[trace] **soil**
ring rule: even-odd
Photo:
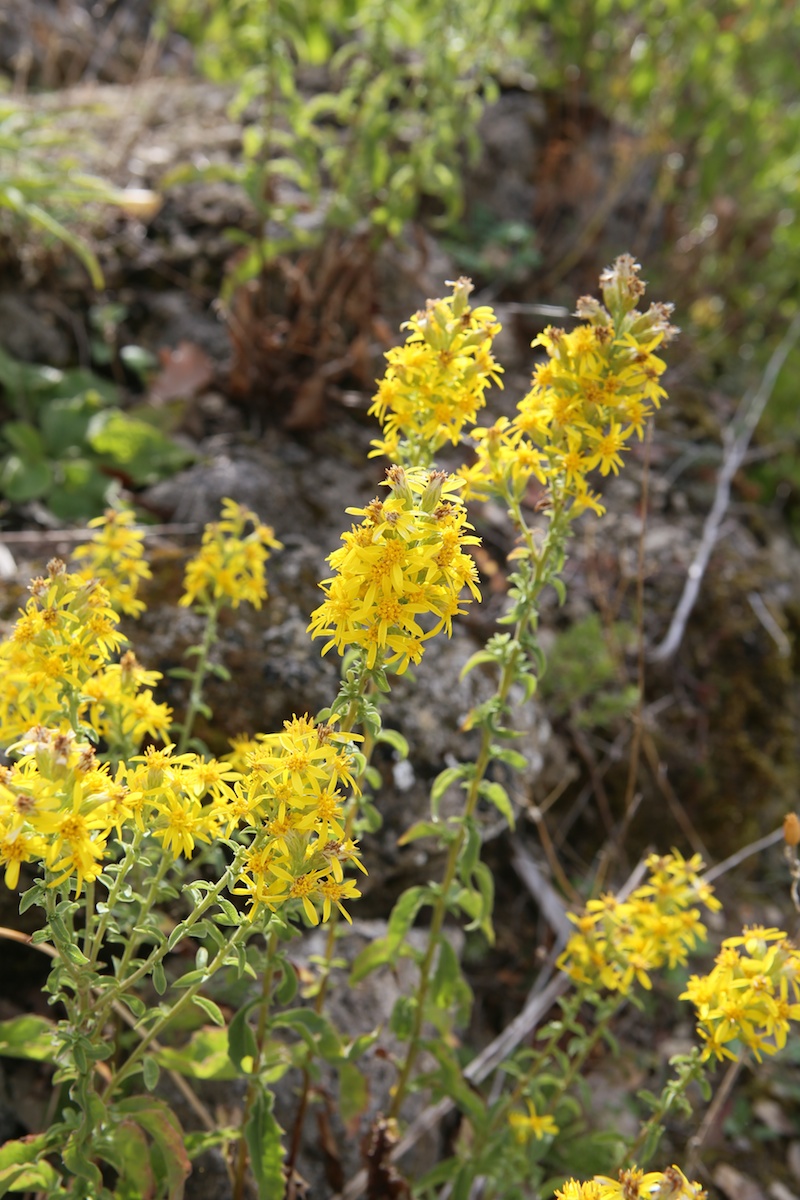
[[[146,594],[148,613],[130,632],[143,663],[167,674],[199,634],[196,618],[176,606],[183,562],[225,495],[245,503],[272,525],[285,547],[271,562],[269,602],[261,612],[239,609],[224,621],[217,653],[234,678],[208,690],[215,720],[197,730],[218,753],[233,734],[275,729],[294,712],[315,711],[331,701],[337,666],[310,647],[305,629],[330,552],[349,521],[344,510],[376,495],[383,469],[366,455],[376,428],[367,414],[373,383],[403,320],[459,273],[459,265],[425,225],[413,226],[373,261],[357,234],[274,268],[222,306],[217,299],[237,253],[229,232],[255,235],[260,219],[234,176],[241,161],[241,125],[228,114],[232,91],[192,77],[190,49],[176,37],[155,45],[147,3],[87,5],[16,0],[0,16],[0,61],[21,103],[75,134],[80,161],[123,187],[152,188],[164,202],[146,221],[105,210],[86,215],[107,282],[103,296],[93,295],[81,266],[63,251],[39,244],[5,252],[0,279],[0,346],[20,360],[62,366],[91,363],[91,309],[100,301],[123,306],[113,344],[138,344],[158,356],[162,370],[144,393],[124,374],[129,402],[174,405],[174,434],[194,452],[194,466],[132,498],[164,530],[151,537],[155,577]],[[585,727],[586,697],[559,704],[558,690],[518,707],[515,719],[530,769],[512,783],[520,824],[513,839],[486,816],[486,849],[498,882],[496,947],[469,959],[477,1016],[469,1036],[476,1049],[514,1018],[553,933],[514,868],[514,844],[549,872],[537,832],[538,805],[546,804],[549,833],[572,880],[588,879],[603,843],[618,845],[614,876],[622,880],[646,848],[700,850],[710,864],[775,829],[797,797],[799,550],[778,506],[759,503],[741,476],[677,657],[647,667],[639,768],[630,788],[632,725],[622,720]],[[504,286],[480,278],[477,301],[493,301],[505,328],[497,354],[507,366],[506,390],[490,395],[490,411],[508,411],[527,385],[531,339],[550,319],[537,305],[572,306],[576,295],[595,289],[598,270],[625,246],[625,229],[647,209],[652,172],[646,157],[608,208],[605,226],[588,234],[591,206],[610,191],[614,140],[627,135],[588,115],[558,136],[569,139],[554,168],[552,98],[518,90],[504,94],[482,122],[483,158],[467,177],[467,210],[531,224],[541,241],[539,262]],[[637,450],[622,477],[602,481],[608,516],[584,521],[570,548],[567,605],[545,604],[542,641],[552,647],[561,632],[597,612],[615,648],[619,687],[637,678],[636,639],[614,633],[616,621],[635,628],[637,578],[643,576],[645,653],[662,639],[681,593],[715,490],[722,431],[732,418],[733,400],[717,396],[698,413],[698,382],[682,369],[680,350],[650,449]],[[387,755],[381,762],[383,828],[364,842],[369,872],[354,937],[370,937],[400,890],[436,869],[424,850],[397,847],[398,834],[427,811],[429,782],[446,764],[472,753],[462,715],[493,686],[478,672],[453,683],[502,610],[512,533],[491,508],[475,512],[487,604],[456,626],[452,640],[432,643],[420,667],[394,687],[386,718],[413,747],[407,770]],[[0,601],[9,621],[30,573],[71,543],[38,508],[0,512],[6,556]],[[739,866],[733,883],[719,882],[732,921],[790,922],[780,850],[774,849]],[[34,1128],[47,1094],[39,1071],[23,1064],[0,1075],[0,1137]],[[17,947],[9,955],[0,1016],[41,1007],[39,975]],[[187,1186],[187,1200],[226,1197],[222,1167],[212,1153],[199,1164]],[[781,1178],[800,1192],[797,1145],[783,1124],[770,1144]],[[319,1138],[309,1137],[302,1166],[316,1197],[331,1194]],[[766,1185],[774,1178],[742,1128],[737,1135],[742,1174]],[[780,1070],[758,1075],[763,1099],[796,1116]],[[644,257],[665,255],[660,222],[649,220]],[[382,1020],[396,980],[362,999]],[[2,895],[0,924],[20,926],[11,897]],[[180,711],[184,685],[171,681],[161,696]],[[716,1185],[731,1200],[744,1193],[728,1175]],[[649,1065],[658,1071],[667,1051],[665,1034]],[[226,169],[229,179],[208,179],[210,165]]]

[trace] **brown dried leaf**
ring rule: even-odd
[[[212,382],[215,372],[214,364],[208,355],[196,344],[183,340],[174,350],[168,348],[160,352],[161,368],[151,387],[150,397],[153,403],[162,404],[174,399],[191,399]]]

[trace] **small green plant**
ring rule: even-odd
[[[0,350],[0,379],[8,405],[17,416],[0,424],[0,494],[13,505],[39,500],[62,520],[88,519],[104,507],[115,479],[122,479],[130,486],[145,486],[176,471],[190,460],[191,454],[165,436],[157,427],[141,417],[123,412],[118,406],[118,388],[85,368],[63,370],[18,362]]]
[[[256,274],[281,253],[319,244],[327,233],[368,233],[374,245],[399,234],[405,223],[417,215],[423,197],[436,206],[435,220],[450,224],[462,208],[460,169],[464,150],[477,151],[476,123],[486,99],[496,92],[486,64],[502,43],[489,1],[432,6],[413,0],[387,6],[380,0],[357,4],[286,4],[278,0],[247,0],[242,4],[213,3],[205,7],[169,0],[167,15],[198,42],[202,64],[213,78],[235,78],[240,88],[233,112],[247,115],[243,138],[244,162],[236,174],[266,222],[264,238],[250,240],[230,280],[230,287]],[[324,69],[324,90],[304,91],[303,72]],[[212,174],[227,169],[212,165]]]
[[[69,227],[90,205],[125,205],[128,201],[121,190],[100,177],[84,172],[73,152],[66,151],[74,137],[57,129],[47,115],[34,113],[27,105],[0,98],[0,227],[15,232],[19,226],[28,231],[33,230],[64,245],[76,255],[88,272],[93,287],[100,290],[104,285],[100,264],[89,240]]]
[[[0,1184],[7,1192],[42,1190],[55,1200],[179,1199],[194,1156],[213,1144],[225,1152],[233,1200],[295,1196],[298,1144],[321,1062],[336,1071],[341,1116],[354,1127],[370,1099],[360,1060],[374,1049],[395,1066],[394,1083],[372,1128],[371,1168],[398,1196],[409,1192],[389,1158],[410,1093],[422,1090],[459,1108],[462,1124],[446,1158],[413,1185],[417,1196],[513,1200],[554,1191],[559,1200],[702,1200],[688,1164],[647,1171],[668,1120],[711,1095],[710,1069],[718,1059],[739,1063],[779,1052],[800,1014],[800,952],[781,930],[754,926],[725,941],[711,972],[689,977],[682,997],[695,1008],[701,1043],[680,1057],[660,1094],[642,1093],[638,1134],[594,1130],[585,1099],[587,1065],[614,1043],[614,1022],[625,1004],[638,1005],[661,971],[683,964],[706,936],[701,909],[719,908],[697,856],[651,855],[630,895],[592,897],[573,921],[545,1022],[531,1045],[509,1047],[490,1082],[466,1069],[461,1042],[473,999],[450,935],[453,923],[493,941],[494,877],[481,852],[484,814],[498,812],[513,832],[515,804],[501,779],[527,765],[513,711],[532,696],[545,665],[538,637],[540,595],[547,586],[564,596],[562,572],[573,523],[584,511],[604,512],[590,475],[615,473],[662,396],[660,345],[670,338],[669,306],[636,307],[643,291],[636,264],[626,255],[602,276],[602,300],[582,297],[574,330],[547,329],[539,340],[546,353],[513,417],[474,425],[499,368],[491,349],[498,325],[490,308],[470,306],[467,280],[411,318],[406,344],[393,350],[372,407],[383,426],[373,453],[391,456],[383,494],[359,509],[335,552],[308,630],[342,661],[341,687],[328,709],[286,720],[281,731],[237,739],[225,759],[208,759],[192,732],[221,610],[266,599],[265,562],[280,545],[255,514],[229,499],[187,567],[182,602],[205,620],[177,747],[171,711],[154,697],[160,676],[141,665],[119,630],[119,614],[141,615],[138,584],[150,574],[131,513],[107,511],[71,571],[57,559],[30,586],[31,595],[1,650],[0,740],[11,763],[0,768],[0,858],[9,888],[23,887],[21,909],[40,908],[43,923],[31,940],[54,959],[46,994],[60,1006],[58,1020],[25,1014],[0,1024],[0,1052],[52,1063],[57,1094],[49,1128],[0,1149]],[[504,502],[517,534],[508,606],[499,629],[463,668],[494,677],[494,693],[469,713],[464,725],[478,734],[475,756],[444,768],[432,784],[430,815],[404,832],[403,844],[431,838],[441,851],[442,875],[406,889],[388,916],[387,930],[357,956],[348,980],[355,999],[366,975],[410,959],[417,980],[394,1004],[388,1031],[338,1032],[326,1005],[330,979],[341,967],[336,938],[359,897],[360,833],[380,821],[379,776],[369,760],[381,740],[402,757],[410,748],[382,719],[395,676],[407,672],[480,592],[463,492]],[[242,1108],[232,1124],[186,1133],[159,1088],[165,1070],[194,1079],[241,1079]],[[291,1068],[303,1079],[293,1128],[286,1139],[273,1114],[274,1089]],[[302,929],[326,923],[327,948],[304,969],[303,990],[287,949]],[[455,475],[435,469],[434,455],[467,435],[475,454]],[[535,518],[524,501],[532,478],[547,492]],[[793,881],[799,877],[797,820],[787,833]],[[408,936],[423,911],[420,941]]]

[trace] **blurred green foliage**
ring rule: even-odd
[[[0,383],[5,391],[6,403],[15,417],[0,424],[0,494],[13,505],[40,500],[61,520],[86,520],[101,511],[116,480],[123,480],[129,486],[143,486],[175,472],[193,457],[146,418],[147,413],[125,413],[119,409],[117,387],[87,370],[78,368],[64,371],[45,366],[19,363],[0,350]]]
[[[609,727],[621,719],[629,719],[638,702],[638,688],[628,683],[621,656],[635,641],[635,630],[628,624],[617,622],[607,631],[596,613],[571,625],[558,636],[548,654],[548,669],[540,682],[540,691],[547,701],[548,710],[557,716],[569,715],[579,728]]]
[[[800,126],[797,67],[800,57],[800,7],[788,0],[712,0],[700,5],[681,0],[404,0],[163,0],[166,17],[196,43],[201,65],[212,78],[239,81],[238,110],[248,116],[240,175],[265,218],[265,236],[241,269],[246,276],[279,252],[316,241],[327,228],[369,224],[376,236],[393,235],[424,206],[464,245],[472,231],[458,228],[465,157],[476,149],[476,124],[484,106],[506,86],[558,95],[564,110],[588,104],[635,138],[635,152],[625,169],[633,173],[644,159],[652,166],[653,196],[633,235],[644,241],[652,264],[653,213],[665,239],[663,263],[650,271],[663,280],[679,278],[691,324],[713,372],[721,362],[731,366],[731,345],[745,373],[798,297]]]
[[[234,282],[252,275],[277,254],[317,242],[326,230],[370,231],[376,241],[398,234],[426,200],[433,223],[453,224],[461,210],[464,155],[478,152],[477,123],[485,103],[498,93],[493,67],[500,58],[507,35],[494,19],[495,0],[457,0],[433,5],[416,0],[290,0],[167,0],[168,17],[198,45],[200,62],[211,78],[240,82],[234,112],[245,117],[242,164],[237,174],[265,221],[265,234],[240,265]]]
[[[122,197],[120,190],[101,178],[82,171],[65,132],[55,128],[51,117],[43,113],[35,113],[25,105],[8,99],[0,99],[0,230],[5,229],[13,236],[20,227],[36,231],[63,244],[77,256],[87,270],[94,288],[101,289],[104,284],[102,272],[96,255],[88,239],[69,227],[79,217],[84,216],[88,204],[120,204]]]

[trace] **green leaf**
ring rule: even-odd
[[[432,785],[430,794],[432,816],[437,817],[440,802],[445,793],[453,784],[466,778],[471,769],[471,764],[460,764],[455,767],[448,767],[437,776]]]
[[[259,1200],[272,1200],[283,1195],[285,1188],[283,1161],[282,1130],[272,1114],[272,1096],[262,1089],[258,1091],[244,1130],[244,1135],[250,1155],[251,1168],[257,1184]]]
[[[477,652],[471,656],[461,670],[459,679],[462,680],[476,667],[485,663],[498,664],[498,656],[490,650],[484,649]]]
[[[98,393],[91,391],[71,397],[51,400],[42,408],[40,422],[44,443],[51,457],[64,460],[66,451],[72,448],[81,449],[85,448],[87,441],[87,433],[90,422],[102,405],[102,399]]]
[[[97,464],[85,458],[74,458],[56,464],[59,477],[47,495],[47,505],[54,514],[63,520],[86,520],[104,506],[111,483],[110,477],[104,474]]]
[[[376,741],[380,743],[385,743],[391,746],[400,758],[404,760],[408,758],[409,752],[409,746],[406,738],[396,730],[384,727],[378,735]]]
[[[415,996],[400,995],[396,1000],[393,1006],[389,1023],[390,1031],[399,1039],[405,1041],[411,1036],[414,1026],[417,1001]]]
[[[457,955],[451,944],[444,939],[440,939],[436,967],[431,985],[430,1000],[437,1008],[447,1011],[455,1006],[457,1010],[457,1020],[462,1021],[468,1018],[472,993],[462,974]]]
[[[217,1026],[224,1027],[226,1023],[224,1015],[218,1005],[212,1000],[207,997],[196,995],[193,999],[193,1003],[205,1013],[212,1021]]]
[[[270,1028],[289,1028],[296,1032],[327,1061],[335,1061],[342,1056],[342,1047],[340,1039],[329,1020],[324,1016],[311,1008],[294,1008],[278,1014],[270,1020]]]
[[[393,956],[389,948],[388,938],[384,937],[373,940],[356,956],[351,969],[349,980],[351,985],[355,985],[379,967],[385,965],[391,961]]]
[[[178,470],[192,460],[193,455],[143,420],[129,416],[118,409],[112,409],[96,415],[90,423],[87,440],[94,451],[112,465],[122,467],[138,486],[154,482]]]
[[[45,496],[53,485],[53,472],[48,462],[29,462],[15,453],[7,457],[0,468],[0,491],[11,503],[23,503]]]
[[[44,444],[39,430],[28,422],[20,421],[6,421],[0,428],[2,435],[12,448],[25,460],[30,463],[42,460],[45,456]]]
[[[420,910],[425,904],[430,902],[430,889],[426,886],[413,886],[401,894],[394,906],[390,915],[387,931],[387,939],[389,954],[393,957],[412,926]]]
[[[163,1173],[168,1189],[168,1200],[182,1200],[185,1179],[190,1172],[191,1166],[184,1147],[182,1130],[174,1113],[164,1102],[149,1096],[133,1096],[118,1102],[114,1109],[124,1117],[128,1117],[146,1131],[161,1153]]]
[[[402,846],[424,837],[433,837],[446,844],[454,840],[458,835],[457,830],[453,829],[441,821],[432,821],[420,820],[411,826],[398,840],[398,845]]]
[[[111,1165],[119,1176],[115,1183],[115,1200],[139,1200],[143,1197],[154,1195],[155,1181],[151,1159],[150,1149],[144,1131],[133,1120],[123,1120],[116,1125],[112,1144],[104,1146],[103,1159]]]
[[[153,968],[151,977],[153,982],[154,989],[158,995],[164,995],[168,987],[168,983],[162,961],[157,961]]]
[[[160,1074],[160,1070],[159,1065],[156,1059],[152,1054],[144,1055],[142,1062],[142,1069],[145,1086],[148,1091],[153,1091],[157,1085]]]
[[[339,1097],[339,1115],[346,1125],[356,1120],[365,1112],[369,1102],[369,1087],[365,1076],[352,1062],[345,1060],[338,1065]]]
[[[188,988],[199,982],[205,982],[208,977],[208,972],[206,968],[201,969],[195,969],[188,972],[174,981],[173,986],[179,989]],[[188,932],[193,935],[196,930],[193,929]]]
[[[293,999],[297,992],[298,988],[298,979],[297,974],[290,963],[285,963],[283,966],[282,976],[280,982],[275,990],[275,995],[277,1002],[281,1005],[289,1004]]]
[[[238,1078],[241,1072],[231,1060],[229,1050],[229,1030],[206,1026],[193,1033],[189,1041],[180,1047],[162,1047],[153,1054],[162,1069],[176,1071],[190,1078],[209,1080],[230,1080]]]
[[[503,763],[516,771],[526,771],[529,767],[528,761],[524,755],[513,749],[496,746],[492,746],[490,749],[492,759]]]
[[[505,788],[500,783],[493,781],[483,781],[479,786],[479,795],[494,805],[505,819],[512,830],[516,827],[512,803]]]
[[[44,1017],[29,1014],[0,1022],[0,1056],[53,1063],[57,1062],[59,1050],[55,1025]]]
[[[254,1061],[258,1054],[258,1048],[254,1032],[251,1027],[248,1020],[249,1013],[260,1001],[256,1000],[238,1010],[232,1019],[228,1027],[228,1053],[231,1061],[238,1070],[242,1070],[242,1062],[246,1057]]]
[[[47,1134],[37,1134],[14,1140],[6,1141],[0,1148],[0,1198],[10,1191],[23,1192],[42,1191],[48,1195],[54,1195],[61,1181],[59,1175],[44,1157],[52,1148],[48,1143]]]

